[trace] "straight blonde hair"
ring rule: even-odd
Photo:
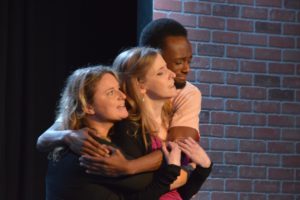
[[[152,66],[156,57],[160,54],[159,50],[153,48],[143,47],[136,47],[128,50],[124,51],[116,57],[113,63],[113,67],[117,72],[119,76],[121,88],[127,96],[126,100],[127,106],[129,113],[128,119],[139,124],[142,129],[143,138],[146,148],[148,148],[148,144],[146,134],[147,132],[151,135],[156,136],[159,130],[160,125],[158,124],[150,113],[149,107],[143,102],[143,97],[139,89],[138,84],[141,80],[145,78],[146,74]],[[167,127],[169,123],[171,111],[171,104],[168,100],[164,105],[162,111],[162,116],[161,116],[163,125]]]

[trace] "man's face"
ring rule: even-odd
[[[176,74],[175,81],[175,86],[179,89],[184,87],[186,83],[187,75],[190,70],[190,63],[192,59],[192,48],[190,43],[186,37],[180,36],[170,36],[165,39],[162,51],[162,55],[167,64],[167,67]]]

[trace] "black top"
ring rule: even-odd
[[[50,159],[48,166],[48,170],[46,178],[46,196],[47,200],[55,200],[64,199],[81,200],[85,199],[94,200],[105,199],[110,200],[133,199],[153,200],[158,199],[163,194],[169,191],[170,184],[176,179],[180,172],[180,167],[173,165],[166,165],[156,172],[150,172],[134,175],[115,178],[109,177],[105,177],[98,175],[90,175],[86,173],[84,168],[79,165],[79,156],[67,149],[59,151],[59,159]],[[114,127],[114,133],[111,137],[113,144],[98,138],[98,142],[103,143],[117,147],[122,151],[127,159],[132,159],[140,157],[150,152],[145,146],[139,129],[133,124],[127,121],[123,121]],[[211,168],[207,169],[199,167],[192,173],[191,177],[186,185],[179,189],[179,191],[183,199],[188,199],[198,192],[199,189],[209,174]],[[147,139],[151,146],[150,136]],[[133,134],[137,132],[139,134]]]

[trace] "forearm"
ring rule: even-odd
[[[52,127],[49,128],[49,129],[45,131],[42,135],[39,136],[36,146],[39,151],[49,151],[56,147],[57,146],[62,145],[66,144],[65,143],[64,139],[67,134],[69,134],[70,130],[56,130]]]
[[[177,178],[170,186],[170,188],[171,190],[176,189],[184,185],[185,184],[186,184],[188,177],[188,173],[185,171],[181,169],[180,171],[180,175]]]
[[[136,159],[130,160],[127,167],[127,173],[130,174],[134,174],[151,171],[158,170],[161,165],[163,159],[163,155],[161,151],[160,150],[156,150],[156,151],[150,153],[144,156],[140,157]]]

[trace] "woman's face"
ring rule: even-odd
[[[160,54],[157,54],[157,55],[152,65],[149,70],[146,74],[143,84],[144,87],[146,92],[146,95],[151,99],[157,100],[162,99],[168,99],[174,97],[176,94],[176,89],[174,85],[174,81],[175,73],[174,73],[167,68],[166,63]]]
[[[126,98],[125,94],[121,92],[119,88],[120,88],[119,83],[113,75],[109,73],[105,73],[102,77],[96,84],[94,97],[93,98],[93,103],[89,106],[92,111],[91,115],[92,114],[95,115],[99,121],[118,121],[123,119],[127,117],[128,115],[127,108],[126,110],[125,103],[125,98]]]

